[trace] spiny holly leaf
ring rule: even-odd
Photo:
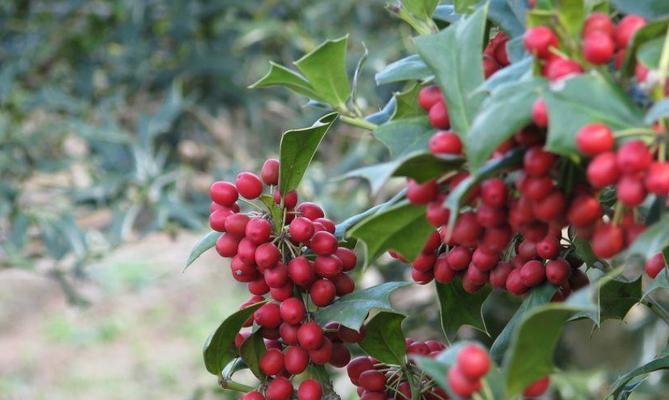
[[[359,344],[362,349],[369,355],[384,363],[399,365],[404,365],[406,353],[405,348],[405,337],[402,331],[401,325],[406,316],[398,313],[382,311],[372,317],[372,319],[365,324],[365,337]]]
[[[417,98],[421,88],[419,84],[414,84],[405,90],[394,94],[394,98],[396,99],[396,106],[394,114],[392,116],[392,120],[398,120],[404,118],[416,117],[425,115],[425,111],[420,106]]]
[[[656,359],[632,370],[621,376],[613,383],[609,392],[605,398],[613,398],[618,399],[627,386],[629,382],[638,378],[646,375],[654,371],[669,369],[669,349],[666,349],[658,355]]]
[[[657,18],[660,16],[669,14],[669,2],[662,0],[646,0],[642,1],[636,0],[611,0],[611,2],[616,9],[625,14],[635,14],[643,16],[649,19]]]
[[[287,131],[283,134],[280,145],[280,170],[279,187],[282,195],[297,188],[317,150],[323,138],[338,116],[336,113],[331,113],[322,117],[311,126],[311,127]]]
[[[459,157],[437,157],[430,153],[424,152],[415,152],[397,160],[365,167],[348,172],[343,178],[364,178],[369,182],[372,191],[372,195],[376,195],[388,179],[394,176],[400,176],[412,178],[419,182],[423,182],[441,176],[446,172],[455,170],[463,164],[464,160]]]
[[[641,111],[618,86],[612,83],[596,72],[570,78],[563,81],[563,85],[545,93],[545,98],[550,119],[559,122],[550,124],[546,146],[547,150],[569,157],[577,159],[581,156],[576,147],[576,133],[583,125],[593,122],[599,122],[607,124],[612,130],[620,130],[644,126],[643,115]]]
[[[649,227],[637,237],[632,246],[628,249],[627,253],[631,255],[637,254],[643,256],[646,260],[661,252],[665,248],[669,245],[669,229],[667,229],[669,222],[669,214],[662,217],[658,222]]]
[[[493,343],[490,349],[490,355],[496,362],[501,363],[508,348],[514,334],[524,315],[529,311],[540,305],[547,304],[550,300],[555,292],[555,288],[551,285],[546,285],[532,289],[530,293],[525,299]]]
[[[407,282],[388,282],[369,288],[356,291],[340,298],[330,305],[317,311],[315,315],[316,320],[321,324],[325,324],[332,321],[338,322],[345,326],[355,330],[359,330],[371,310],[376,309],[383,311],[394,311],[390,302],[390,296],[393,291],[400,288],[411,284]]]
[[[363,220],[396,204],[403,199],[406,191],[406,189],[404,189],[387,201],[377,205],[359,214],[350,217],[336,225],[335,235],[338,239],[343,240],[349,229]]]
[[[643,298],[647,297],[651,293],[658,288],[669,289],[669,271],[667,268],[663,268],[657,276],[652,280],[649,283],[646,287],[643,293]]]
[[[346,70],[346,52],[348,35],[341,38],[324,42],[314,50],[295,62],[296,66],[304,75],[314,89],[317,94],[336,109],[346,109],[346,102],[350,94],[350,86]]]
[[[531,122],[532,106],[539,96],[541,91],[546,85],[546,80],[539,78],[534,78],[530,80],[507,84],[494,91],[484,102],[480,112],[474,120],[472,126],[465,139],[465,147],[471,170],[475,171],[488,160],[490,156],[499,145],[514,135],[518,130]]]
[[[481,59],[484,32],[486,23],[487,5],[480,7],[471,15],[460,20],[438,33],[432,35],[417,37],[416,42],[418,53],[432,70],[444,94],[446,101],[452,128],[463,137],[467,134],[472,121],[484,97],[483,93],[474,93],[484,80]],[[456,2],[456,10],[461,11]],[[468,8],[461,3],[461,7]]]
[[[468,293],[463,288],[461,278],[457,278],[447,284],[435,283],[440,306],[440,316],[442,328],[446,337],[451,338],[455,335],[460,327],[464,325],[468,325],[488,334],[481,310],[482,305],[492,290],[487,286],[473,293]]]
[[[436,131],[430,124],[426,116],[407,118],[392,121],[379,126],[374,132],[374,136],[388,147],[392,156],[396,157],[405,155],[420,150],[425,150],[430,139]]]
[[[385,252],[392,249],[396,251],[407,259],[412,260],[419,254],[423,247],[426,239],[435,229],[425,219],[425,207],[413,205],[407,202],[403,202],[365,219],[348,232],[347,237],[352,237],[358,239],[364,244],[366,265],[375,260]]]
[[[607,319],[624,319],[628,312],[634,305],[640,301],[641,297],[641,279],[640,277],[633,281],[627,281],[612,279],[607,282],[602,284],[599,293],[599,311],[596,323],[599,326],[601,322]]]
[[[261,357],[266,353],[266,348],[262,334],[262,330],[258,329],[249,336],[242,344],[240,348],[240,354],[242,359],[255,376],[260,379],[264,379],[265,376],[260,369],[259,365]]]
[[[576,236],[573,240],[575,252],[576,255],[585,263],[588,268],[605,269],[608,267],[608,263],[605,261],[598,258],[594,253],[591,246],[590,242]]]
[[[202,254],[206,251],[215,246],[216,242],[221,235],[221,232],[211,231],[199,240],[193,248],[190,253],[188,259],[184,268],[184,271]]]
[[[382,70],[375,75],[376,84],[379,85],[390,83],[414,80],[425,80],[432,77],[432,72],[418,55],[412,55],[394,62],[388,65]]]
[[[235,358],[238,354],[234,341],[236,335],[242,327],[245,321],[261,306],[266,302],[261,302],[249,306],[234,313],[224,320],[214,332],[210,336],[206,342],[203,349],[203,354],[206,370],[215,375],[219,375],[225,365]]]
[[[297,73],[281,65],[271,62],[270,63],[270,69],[266,75],[249,87],[252,88],[261,88],[275,86],[283,86],[293,91],[306,97],[324,102],[326,100],[317,94],[311,84],[303,77]]]
[[[481,91],[489,93],[505,85],[518,84],[522,81],[528,81],[536,78],[532,76],[532,70],[533,58],[528,56],[500,70],[485,81],[477,91]],[[485,111],[485,107],[482,105],[483,111]]]

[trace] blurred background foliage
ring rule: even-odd
[[[233,177],[238,169],[258,167],[265,157],[276,155],[281,131],[311,123],[322,110],[305,107],[304,101],[283,91],[250,91],[245,88],[266,71],[268,59],[287,64],[314,48],[321,40],[352,34],[351,71],[367,47],[372,49],[359,89],[362,104],[377,105],[393,88],[377,93],[372,76],[385,62],[398,57],[410,32],[383,10],[383,1],[360,2],[353,0],[330,2],[256,0],[16,0],[0,2],[0,261],[2,267],[45,268],[65,283],[64,273],[84,276],[86,263],[126,240],[157,230],[175,234],[180,229],[202,229],[208,206],[206,190],[213,178]],[[328,179],[382,153],[383,149],[358,133],[346,131],[330,138],[304,189],[312,197],[326,192]],[[328,196],[325,206],[339,211],[333,217],[345,217],[366,204],[361,192],[339,191],[338,197]]]

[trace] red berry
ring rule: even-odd
[[[546,377],[542,378],[527,386],[523,392],[523,395],[529,397],[536,397],[540,396],[544,394],[548,388],[550,384],[550,379],[547,375]]]
[[[312,363],[319,365],[323,365],[329,362],[332,356],[333,350],[333,346],[331,341],[328,337],[323,337],[321,346],[316,349],[309,351],[309,356]]]
[[[308,219],[313,221],[319,218],[323,218],[325,216],[324,212],[317,204],[309,202],[302,202],[297,208],[297,212]]]
[[[261,269],[270,269],[274,267],[280,259],[281,253],[277,247],[272,243],[263,243],[256,248],[255,253],[255,262],[257,266]]]
[[[334,284],[330,281],[325,279],[317,279],[311,286],[309,291],[310,297],[315,305],[322,307],[329,305],[333,301],[336,294],[336,288]]]
[[[626,15],[618,24],[615,30],[614,34],[617,46],[623,49],[627,47],[629,42],[637,31],[646,24],[646,20],[643,17],[635,15]]]
[[[241,196],[247,199],[255,199],[259,197],[262,193],[263,189],[263,184],[258,176],[250,172],[243,172],[238,174],[235,181],[235,185],[238,191]]]
[[[319,231],[314,234],[309,244],[309,248],[315,252],[316,254],[325,256],[330,255],[335,253],[338,247],[338,242],[336,237],[332,234],[328,232],[324,231]]]
[[[431,180],[420,184],[412,180],[408,184],[406,196],[409,201],[414,204],[426,204],[434,200],[437,196],[439,192],[439,188],[436,180]]]
[[[472,262],[476,267],[476,268],[482,272],[488,271],[495,267],[499,260],[499,255],[487,252],[480,247],[477,247],[473,253],[472,258]]]
[[[417,270],[422,272],[426,272],[431,271],[433,267],[436,260],[436,254],[430,254],[420,253],[414,260],[411,264],[412,267]]]
[[[551,260],[546,264],[545,270],[547,279],[551,284],[557,285],[561,285],[565,283],[569,277],[571,272],[571,267],[565,260],[561,259],[557,259]]]
[[[524,45],[529,52],[540,58],[544,58],[548,57],[550,53],[549,50],[552,47],[557,48],[559,44],[558,38],[552,30],[545,26],[537,26],[527,30],[523,37],[523,41]]]
[[[559,219],[564,211],[566,203],[565,195],[559,190],[555,190],[548,195],[534,204],[532,209],[535,217],[539,220],[547,223]]]
[[[283,199],[283,207],[287,209],[292,209],[296,206],[298,201],[298,197],[297,192],[293,190],[286,193]],[[277,187],[274,191],[273,195],[275,203],[280,206],[282,198],[279,188]],[[291,216],[294,214],[287,214]]]
[[[216,231],[221,232],[225,232],[225,221],[228,216],[235,215],[231,210],[227,209],[219,209],[211,213],[209,217],[209,223],[211,228]]]
[[[335,287],[337,297],[338,296],[343,296],[349,294],[353,292],[355,288],[355,283],[353,279],[349,276],[343,273],[340,273],[331,279]]]
[[[436,155],[443,154],[451,154],[455,155],[462,154],[462,143],[458,135],[451,131],[439,131],[433,135],[428,144],[431,152]]]
[[[260,393],[256,391],[253,391],[246,393],[240,398],[243,400],[265,400],[265,397]]]
[[[309,356],[307,351],[302,348],[297,346],[292,345],[287,347],[284,351],[284,366],[287,372],[293,375],[301,374],[307,368],[309,360]]]
[[[310,321],[302,325],[298,330],[297,335],[300,346],[306,350],[314,350],[318,348],[322,345],[323,339],[323,332],[320,326],[316,322]]]
[[[216,244],[216,251],[223,257],[227,257],[229,258],[233,257],[237,254],[237,250],[239,243],[239,239],[238,239],[232,235],[227,234],[223,234],[217,239]]]
[[[525,293],[528,289],[528,288],[523,282],[521,275],[521,268],[517,268],[512,270],[509,274],[507,278],[506,285],[506,289],[511,293],[517,295],[521,295]]]
[[[432,270],[425,271],[421,271],[414,268],[411,268],[411,278],[417,283],[421,285],[424,285],[429,283],[434,279],[434,275]]]
[[[291,280],[296,284],[300,286],[308,286],[315,280],[315,275],[313,267],[308,259],[302,256],[292,259],[288,264],[288,273]]]
[[[317,256],[314,262],[315,271],[317,275],[326,278],[331,279],[340,274],[343,270],[343,265],[340,259],[335,256]]]
[[[407,354],[411,354],[422,355],[427,356],[430,352],[430,350],[428,346],[423,342],[413,342],[408,345],[406,350]]]
[[[282,263],[277,263],[275,267],[264,271],[264,277],[266,282],[270,288],[281,288],[288,284],[289,280],[288,269],[286,265]]]
[[[615,50],[615,45],[610,35],[603,32],[594,31],[588,34],[585,37],[583,41],[583,54],[585,59],[591,63],[596,65],[607,64],[613,55]]]
[[[502,208],[493,208],[485,204],[481,204],[478,208],[476,212],[476,219],[479,224],[484,227],[489,228],[493,228],[502,225],[506,222],[508,215],[507,211]]]
[[[641,204],[646,197],[647,193],[643,183],[642,177],[634,175],[624,175],[619,181],[617,185],[617,190],[616,194],[618,199],[625,205],[629,207],[633,207]]]
[[[445,101],[440,100],[430,108],[428,115],[429,122],[434,128],[441,129],[448,129],[450,126],[450,121]]]
[[[618,150],[616,156],[616,160],[618,168],[621,172],[628,173],[632,173],[645,171],[652,163],[653,159],[652,155],[645,143],[640,140],[634,140],[624,143]]]
[[[523,166],[526,173],[531,176],[536,177],[541,177],[547,175],[553,165],[555,158],[553,154],[544,150],[539,146],[534,146],[527,150],[523,159]]]
[[[254,280],[258,277],[258,272],[254,266],[248,265],[243,262],[238,256],[237,256],[232,259],[230,266],[233,277],[237,281],[246,283]]]
[[[544,176],[542,177],[529,177],[524,181],[522,186],[521,191],[527,198],[538,201],[543,199],[547,196],[554,190],[555,186],[553,179],[549,176]]]
[[[596,188],[602,188],[614,184],[618,181],[620,174],[616,161],[616,154],[612,152],[606,152],[598,155],[591,161],[587,168],[587,177],[590,184]]]
[[[472,381],[480,380],[489,371],[491,362],[487,351],[477,345],[467,345],[458,352],[456,361],[459,369],[465,377]]]
[[[450,268],[448,263],[446,254],[441,254],[437,259],[435,263],[434,270],[434,278],[437,282],[442,283],[448,283],[453,280],[456,274],[454,270]]]
[[[548,116],[547,107],[544,99],[539,97],[534,103],[532,109],[532,119],[535,125],[536,125],[540,128],[546,128],[548,125]]]
[[[651,278],[655,278],[666,266],[666,264],[662,253],[659,253],[647,260],[644,266],[645,271]]]
[[[597,199],[590,195],[579,195],[573,199],[567,214],[567,218],[569,223],[575,226],[585,226],[593,223],[601,217],[602,213],[601,205]]]
[[[313,379],[307,379],[300,384],[298,390],[297,396],[298,400],[320,400],[322,397],[322,390],[321,386],[319,382]]]
[[[544,75],[551,81],[556,81],[574,74],[579,74],[583,72],[583,70],[579,63],[573,60],[569,59],[559,58],[548,61],[544,67]]]
[[[501,67],[498,63],[494,58],[494,57],[488,55],[484,55],[482,63],[483,63],[484,78],[487,79],[500,69]]]
[[[298,326],[292,325],[286,323],[282,323],[279,328],[280,337],[281,337],[285,344],[290,346],[294,346],[298,344],[297,336]],[[288,364],[287,358],[288,354],[286,353],[284,357],[286,365]]]
[[[589,34],[593,32],[601,32],[613,37],[615,27],[611,19],[607,14],[599,12],[594,12],[586,18],[582,32],[582,36],[585,37]]]
[[[294,325],[299,323],[303,321],[305,316],[306,311],[304,305],[300,299],[292,297],[283,301],[280,305],[280,314],[283,321]]]
[[[540,261],[534,260],[530,260],[521,267],[520,272],[521,279],[524,285],[528,287],[532,287],[537,285],[543,282],[545,278],[545,270],[544,266]]]
[[[425,111],[429,111],[432,106],[443,99],[442,94],[440,90],[437,86],[427,86],[422,88],[419,92],[418,99],[419,104]]]
[[[269,159],[264,162],[261,171],[261,177],[263,182],[267,185],[278,185],[279,176],[280,164],[278,160],[274,159]]]
[[[259,365],[261,370],[264,374],[268,376],[272,376],[278,374],[284,367],[284,357],[280,350],[276,349],[270,349],[260,358]]]
[[[250,293],[257,295],[263,295],[269,292],[270,289],[263,277],[262,276],[250,282],[249,282],[247,286]]]
[[[481,380],[471,380],[466,377],[460,369],[458,363],[452,367],[448,370],[447,378],[448,384],[455,394],[459,396],[466,397],[470,396],[481,389]]]
[[[357,264],[357,257],[356,253],[352,250],[344,247],[338,247],[335,254],[342,262],[344,272],[345,271],[349,271],[355,268]]]
[[[482,182],[481,187],[481,197],[484,203],[485,203],[491,207],[495,207],[497,208],[502,207],[506,204],[507,196],[507,189],[506,185],[502,179],[498,178],[491,178]]]
[[[268,384],[266,392],[267,400],[288,400],[291,396],[293,392],[293,387],[291,382],[286,378],[281,376],[275,378]]]
[[[365,335],[364,328],[359,331],[354,330],[340,324],[338,331],[338,335],[340,339],[344,342],[349,343],[357,343],[364,339]]]
[[[333,342],[332,358],[328,361],[331,365],[337,368],[342,368],[346,366],[350,362],[351,358],[351,354],[347,347],[342,343],[337,342]]]
[[[330,220],[326,218],[317,218],[317,219],[313,221],[314,225],[315,226],[319,224],[324,228],[324,230],[333,234],[334,234],[336,230],[336,226],[333,221]]]
[[[645,181],[645,187],[650,192],[659,195],[665,195],[669,193],[669,163],[665,162],[655,162],[650,165]]]
[[[468,248],[461,246],[456,246],[450,250],[447,256],[447,260],[450,268],[456,271],[464,270],[468,266],[471,261],[472,253]]]
[[[576,133],[576,143],[579,150],[586,155],[593,156],[612,150],[615,144],[613,133],[607,125],[599,123],[592,123],[584,126]]]
[[[232,207],[238,199],[238,193],[236,187],[232,183],[224,181],[218,181],[213,183],[210,187],[210,198],[216,203],[226,207]]]
[[[253,313],[254,319],[258,325],[268,328],[278,328],[281,323],[281,319],[280,315],[279,306],[275,303],[266,303]]]
[[[492,287],[496,288],[501,289],[505,288],[507,279],[513,268],[512,264],[508,262],[500,262],[490,273],[489,277],[489,281]]]
[[[592,240],[592,248],[595,255],[601,258],[609,258],[619,253],[623,248],[625,240],[624,230],[619,226],[611,224],[605,224],[598,227],[595,231]]]
[[[476,219],[476,214],[472,212],[467,212],[460,215],[453,229],[452,236],[452,240],[459,244],[468,246],[475,244],[482,232],[482,228],[478,223]]]
[[[366,371],[374,368],[372,362],[368,356],[359,356],[352,359],[346,367],[349,378],[354,385],[359,385],[359,379],[361,374]]]
[[[554,237],[549,235],[539,242],[536,245],[537,254],[542,258],[547,259],[551,259],[558,255],[560,248],[559,238]]]
[[[248,221],[245,230],[245,237],[254,243],[258,245],[264,243],[268,241],[271,235],[272,231],[272,223],[266,219],[260,218],[253,218]]]
[[[386,378],[384,374],[378,371],[372,370],[366,370],[360,374],[359,380],[360,386],[369,391],[376,392],[381,392],[385,390]]]

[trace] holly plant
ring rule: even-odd
[[[233,182],[218,181],[211,184],[211,232],[196,245],[188,264],[212,246],[226,259],[234,279],[246,285],[252,297],[222,322],[204,346],[205,365],[225,389],[241,392],[244,399],[269,400],[339,398],[332,381],[341,368],[361,399],[509,399],[557,396],[555,385],[567,372],[556,369],[553,358],[564,326],[576,320],[590,320],[597,330],[606,319],[621,319],[639,302],[669,324],[669,315],[655,296],[668,287],[669,227],[667,141],[669,137],[669,3],[663,0],[488,0],[457,0],[445,5],[436,0],[406,0],[388,5],[388,10],[415,31],[409,45],[416,53],[391,63],[376,75],[377,85],[393,84],[401,88],[378,112],[365,116],[355,90],[362,62],[351,77],[346,66],[348,37],[329,40],[287,67],[276,63],[252,88],[281,86],[309,99],[311,104],[329,110],[310,127],[284,132],[277,159],[267,159],[258,175],[242,171]],[[392,177],[405,177],[405,187],[370,209],[337,224],[316,204],[298,199],[297,188],[330,127],[343,123],[365,130],[389,149],[388,160],[347,174],[368,179],[374,194]],[[405,315],[395,309],[389,298],[397,289],[409,296],[416,284],[433,286],[443,332],[442,340],[421,340],[405,337]],[[627,399],[650,372],[669,367],[668,353],[659,351],[657,356],[616,379],[605,382],[597,392],[607,399]],[[404,264],[410,281],[388,281],[372,287],[356,288],[359,271],[391,257]],[[518,298],[519,307],[498,332],[490,331],[483,316],[484,303],[501,295]],[[491,346],[459,336],[463,324],[479,330]],[[239,383],[232,376],[241,369],[249,369],[257,381],[252,385]]]

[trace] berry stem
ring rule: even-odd
[[[614,131],[614,138],[620,138],[628,136],[650,136],[654,137],[658,134],[655,130],[647,128],[631,128],[622,130]]]
[[[612,221],[613,225],[617,225],[621,222],[623,215],[623,208],[624,210],[623,204],[619,201],[617,201],[614,207],[614,214],[612,218]]]
[[[342,121],[350,125],[358,127],[364,129],[372,131],[376,129],[377,125],[359,117],[354,117],[342,115],[340,117]]]
[[[246,385],[230,380],[221,379],[220,382],[220,386],[224,389],[230,390],[243,393],[247,393],[252,391],[256,389],[254,388]]]

